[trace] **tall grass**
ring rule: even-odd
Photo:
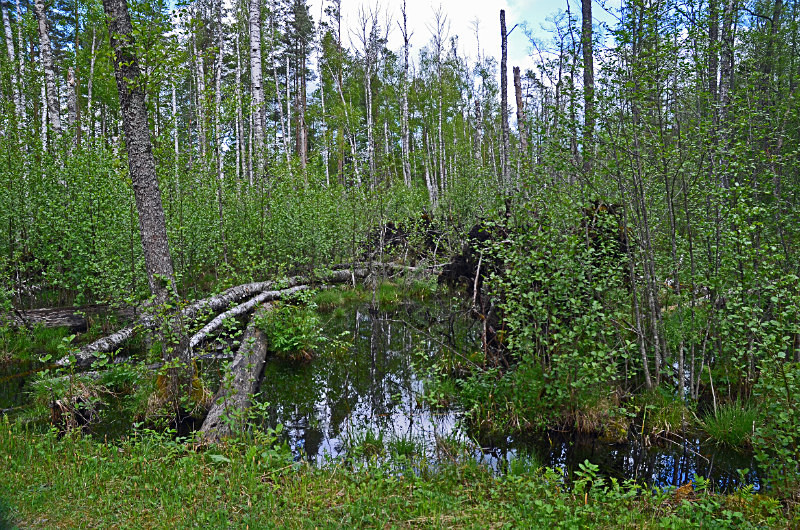
[[[752,435],[759,421],[759,411],[752,403],[737,401],[723,404],[717,409],[716,416],[713,412],[706,415],[701,422],[703,430],[709,435],[710,439],[721,445],[737,448],[750,447],[752,443]]]

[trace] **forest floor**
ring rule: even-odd
[[[602,481],[588,465],[579,480],[567,487],[558,473],[535,465],[519,466],[500,476],[471,459],[454,456],[451,463],[434,467],[396,455],[380,462],[376,459],[317,467],[293,461],[287,449],[276,444],[271,434],[209,446],[149,430],[113,443],[80,436],[60,436],[54,431],[40,432],[5,419],[0,420],[0,528],[80,528],[287,527],[292,528],[355,527],[521,527],[708,528],[791,528],[800,523],[800,514],[747,488],[722,496],[690,485],[664,490]]]

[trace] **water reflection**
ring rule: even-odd
[[[437,440],[448,438],[469,442],[470,438],[459,421],[460,413],[454,409],[432,409],[420,401],[425,379],[420,372],[426,361],[438,357],[442,339],[435,334],[449,335],[448,342],[453,340],[453,318],[436,319],[434,310],[421,306],[408,305],[393,311],[379,311],[363,306],[350,308],[328,318],[324,328],[328,337],[336,337],[343,331],[350,331],[347,346],[327,352],[304,365],[273,360],[267,364],[261,390],[263,399],[270,403],[268,423],[272,426],[280,422],[285,426],[290,446],[297,456],[322,464],[329,460],[347,456],[347,451],[369,431],[386,444],[393,440],[413,441],[427,457],[436,459]],[[607,444],[595,438],[552,432],[534,439],[507,439],[484,442],[482,448],[474,444],[473,457],[501,473],[519,455],[532,455],[538,463],[562,470],[567,479],[586,459],[600,466],[602,475],[622,480],[630,479],[658,486],[680,485],[693,480],[695,475],[707,477],[715,490],[730,491],[743,484],[738,469],[748,469],[743,481],[760,486],[753,456],[706,445],[697,439],[683,441],[661,440],[657,446],[647,446],[634,436],[625,444]],[[468,335],[469,322],[454,326],[462,338]]]
[[[282,423],[288,432],[290,447],[319,463],[344,455],[346,448],[369,431],[381,436],[385,444],[394,439],[413,440],[426,450],[431,450],[429,442],[456,432],[457,412],[450,410],[433,410],[422,403],[419,397],[423,391],[423,381],[413,364],[413,360],[421,361],[424,356],[414,356],[415,351],[429,352],[437,350],[433,342],[402,323],[406,319],[414,319],[414,328],[426,313],[410,306],[398,313],[381,313],[362,306],[332,318],[325,326],[326,333],[334,338],[344,330],[350,331],[349,347],[324,353],[309,363],[301,366],[276,360],[268,363],[261,388],[262,398],[270,403],[270,424]]]

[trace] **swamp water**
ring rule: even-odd
[[[731,491],[744,484],[761,485],[752,454],[742,453],[693,438],[682,441],[661,439],[658,445],[647,446],[633,432],[626,443],[608,444],[595,437],[553,432],[526,439],[507,438],[478,444],[460,421],[464,413],[455,407],[432,408],[422,399],[431,366],[448,348],[463,349],[465,344],[478,345],[476,322],[447,314],[436,304],[404,303],[387,310],[375,310],[366,305],[351,305],[321,314],[322,327],[328,340],[323,352],[309,362],[299,363],[272,359],[267,361],[260,393],[264,427],[283,425],[285,438],[296,459],[306,459],[323,466],[326,462],[359,457],[383,451],[421,456],[433,463],[453,457],[452,443],[465,447],[473,459],[501,473],[530,457],[530,461],[561,470],[568,479],[586,459],[599,466],[602,476],[635,480],[658,486],[677,486],[693,480],[695,475],[708,478],[711,487],[718,491]],[[0,413],[21,410],[28,402],[31,376],[44,367],[38,363],[7,360],[0,360]],[[130,425],[119,425],[119,418],[111,418],[91,430],[97,436],[123,435]],[[738,470],[750,470],[742,475]]]
[[[707,478],[716,491],[731,491],[744,484],[760,485],[754,457],[693,438],[680,442],[664,439],[656,446],[647,446],[633,433],[625,443],[611,444],[602,442],[595,437],[553,432],[525,440],[508,438],[480,445],[469,434],[460,420],[463,414],[456,408],[431,408],[423,399],[427,371],[445,348],[471,343],[477,346],[477,326],[467,318],[458,319],[445,315],[438,306],[411,303],[389,311],[372,309],[367,305],[350,306],[322,315],[324,333],[328,338],[341,337],[337,347],[302,365],[273,359],[267,363],[261,390],[262,399],[269,404],[266,422],[271,427],[282,424],[290,447],[296,458],[306,458],[318,464],[380,450],[400,452],[412,450],[434,462],[442,458],[450,458],[446,443],[454,441],[470,449],[472,457],[499,472],[505,472],[519,457],[532,457],[533,461],[562,470],[567,478],[587,459],[600,467],[600,474],[622,480],[631,479],[657,486],[677,486],[693,480],[695,474]]]

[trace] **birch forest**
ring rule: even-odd
[[[279,289],[262,283],[283,276],[297,279],[289,288],[325,279],[338,282],[428,269],[432,285],[473,317],[476,346],[443,369],[475,436],[558,428],[601,432],[619,424],[622,433],[680,431],[708,416],[755,414],[739,442],[755,453],[767,489],[785,502],[800,495],[800,6],[799,0],[624,0],[616,7],[588,0],[568,1],[547,19],[545,38],[530,30],[545,20],[524,20],[514,9],[499,10],[470,34],[455,34],[442,8],[426,11],[426,24],[412,27],[405,0],[392,17],[385,5],[364,3],[355,20],[343,21],[343,0],[324,0],[318,12],[304,0],[103,0],[44,0],[1,0],[3,47],[0,57],[0,313],[0,328],[12,333],[14,314],[49,307],[167,307],[151,322],[161,361],[183,363],[170,373],[172,399],[196,387],[190,340],[200,327],[182,331],[194,301],[216,297],[220,312],[235,298]],[[507,36],[527,34],[527,65],[509,64]],[[129,128],[128,94],[143,96],[140,129]],[[135,176],[148,156],[156,173],[149,184]],[[91,362],[99,350],[84,346],[72,365]],[[131,28],[117,24],[114,3],[128,11]],[[479,46],[486,34],[502,37],[498,50]],[[461,43],[478,40],[478,57],[465,56]]]

